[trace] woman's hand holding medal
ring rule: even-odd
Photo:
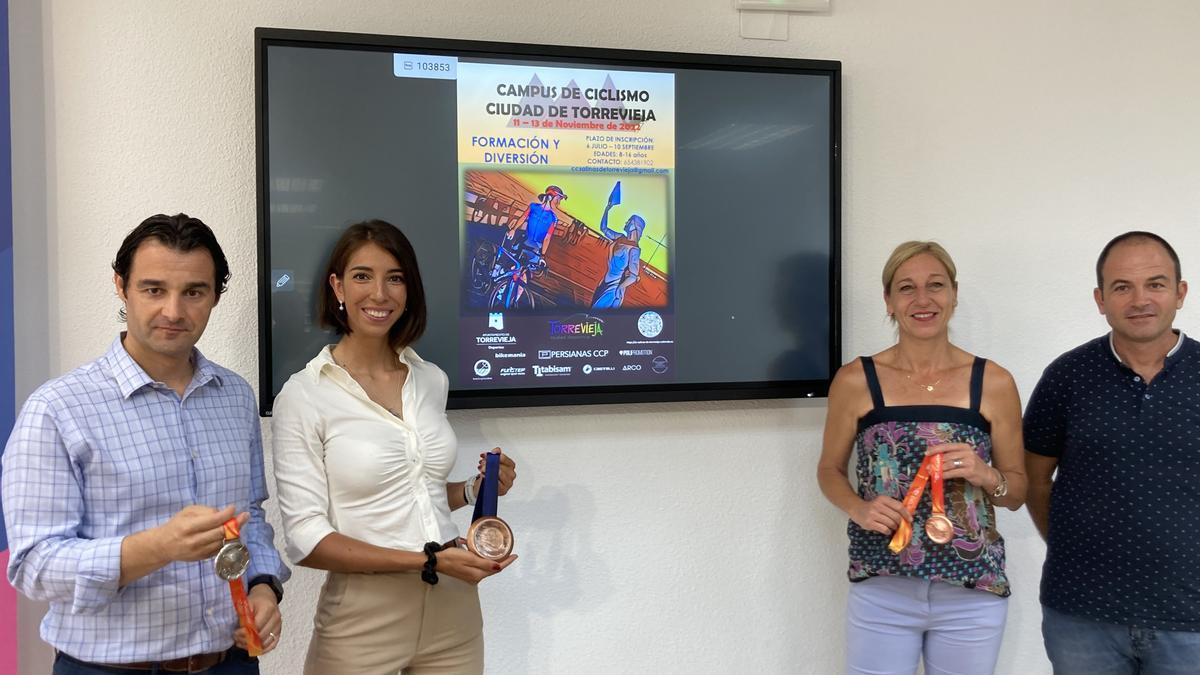
[[[464,498],[467,503],[475,505],[471,526],[466,535],[444,544],[430,542],[425,545],[426,562],[422,571],[422,580],[430,584],[438,584],[438,575],[446,575],[474,585],[486,578],[503,570],[518,558],[512,554],[514,539],[511,528],[497,516],[498,497],[510,491],[516,477],[516,466],[511,457],[504,455],[498,446],[481,455],[477,469],[479,474],[467,484]]]
[[[500,467],[498,485],[498,495],[502,496],[508,493],[515,481],[516,474],[514,461],[511,457],[504,455],[499,447],[495,447],[489,452],[499,454],[500,458]],[[473,489],[475,494],[480,494],[482,490],[482,484],[486,458],[487,453],[481,453],[477,468],[478,475],[474,480]]]
[[[976,486],[986,487],[993,481],[995,470],[977,455],[973,446],[965,443],[930,443],[925,456],[942,455],[939,483],[951,479],[964,479]],[[850,519],[865,530],[890,535],[902,528],[902,523],[911,524],[912,514],[902,501],[884,495],[880,495],[869,501],[862,501],[849,512]]]
[[[437,553],[437,566],[436,570],[439,575],[447,575],[471,584],[476,584],[484,579],[501,571],[514,562],[519,557],[514,554],[497,561],[487,559],[473,553],[465,548],[465,539],[461,538]]]
[[[973,446],[966,443],[952,443],[938,444],[930,443],[926,452],[927,456],[937,454],[942,454],[942,474],[943,480],[956,479],[964,479],[976,486],[985,487],[994,481],[994,469],[977,455]]]
[[[902,522],[911,522],[912,516],[905,508],[901,501],[884,495],[880,495],[869,501],[861,501],[849,513],[851,520],[864,529],[886,535],[890,535],[899,527]]]

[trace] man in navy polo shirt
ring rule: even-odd
[[[1149,232],[1129,232],[1112,239],[1099,255],[1094,299],[1112,331],[1060,356],[1047,367],[1030,400],[1024,421],[1029,512],[1048,546],[1041,587],[1044,644],[1056,674],[1096,673],[1200,673],[1200,344],[1171,327],[1187,293],[1176,251],[1162,238]]]

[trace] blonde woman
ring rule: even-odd
[[[948,330],[957,302],[956,266],[938,243],[911,241],[898,246],[885,264],[882,277],[885,309],[897,328],[898,343],[872,356],[855,359],[838,370],[831,387],[818,480],[825,497],[848,515],[850,593],[847,611],[847,673],[914,673],[922,658],[926,673],[988,673],[994,669],[1003,632],[1010,590],[1005,571],[1004,541],[996,529],[994,506],[1019,509],[1025,498],[1020,400],[1009,372],[950,343]],[[849,462],[856,449],[856,487],[849,481]],[[944,491],[935,485],[939,466]]]

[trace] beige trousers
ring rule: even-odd
[[[483,672],[484,655],[481,611],[476,587],[443,574],[435,587],[427,584],[415,573],[363,574],[330,572],[320,594],[304,675],[423,675],[430,674],[477,675]]]

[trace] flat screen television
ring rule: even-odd
[[[449,375],[451,408],[823,396],[840,359],[839,200],[840,62],[500,43],[259,28],[256,32],[256,81],[261,413],[267,416],[283,383],[337,336],[319,326],[315,304],[329,250],[348,224],[382,218],[403,230],[416,251],[429,309],[428,328],[413,346],[422,358],[438,364]]]

